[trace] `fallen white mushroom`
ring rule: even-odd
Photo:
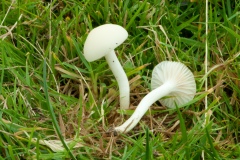
[[[165,96],[170,96],[160,100],[160,102],[164,105],[170,108],[175,108],[175,104],[181,106],[193,99],[196,92],[196,84],[194,78],[194,76],[190,70],[183,64],[179,62],[164,61],[160,63],[153,69],[152,76],[151,85],[152,91],[145,96],[141,101],[132,115],[127,121],[120,126],[114,128],[115,131],[119,133],[124,133],[128,132],[135,127],[142,117],[153,103]]]
[[[91,62],[101,58],[105,56],[107,62],[115,77],[117,81],[119,86],[120,98],[120,108],[123,109],[127,109],[129,108],[130,98],[130,91],[128,79],[114,51],[114,49],[124,42],[127,39],[128,35],[127,31],[122,27],[118,25],[112,24],[106,24],[95,28],[91,30],[85,42],[84,47],[84,55],[87,61]]]

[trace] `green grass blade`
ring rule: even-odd
[[[213,143],[211,139],[211,137],[208,130],[208,127],[206,127],[205,132],[206,132],[206,136],[211,149],[211,153],[213,153],[211,155],[213,159],[217,159],[220,160],[223,158],[220,158],[215,148],[214,147]]]
[[[220,24],[221,28],[222,27],[226,30],[232,35],[236,37],[236,38],[240,40],[240,35],[235,31],[230,28]]]
[[[146,147],[145,160],[147,160],[151,159],[150,156],[150,145],[149,141],[150,143],[149,134],[149,130],[147,126],[145,130],[146,138]]]
[[[46,60],[44,60],[43,71],[43,77],[44,91],[47,104],[48,109],[52,120],[52,122],[57,133],[64,147],[68,153],[70,155],[72,159],[76,159],[66,143],[61,133],[60,128],[58,124],[58,122],[55,115],[54,111],[49,99],[48,88],[47,81],[47,77]]]
[[[132,17],[128,23],[126,27],[126,30],[128,30],[136,18],[138,16],[139,16],[140,11],[143,9],[147,2],[147,0],[145,0],[145,1],[141,3],[140,7],[138,9]]]
[[[188,142],[188,135],[187,130],[185,125],[185,121],[182,116],[182,114],[179,109],[177,105],[178,104],[174,104],[176,105],[176,109],[178,114],[178,116],[180,123],[180,127],[182,135],[182,143],[185,145],[186,159],[190,159],[189,147]]]

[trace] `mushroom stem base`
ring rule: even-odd
[[[134,112],[130,118],[124,123],[120,126],[114,128],[115,131],[119,133],[124,133],[128,132],[133,128],[135,127],[142,117],[154,102],[155,102],[159,99],[167,95],[173,91],[176,85],[177,84],[173,81],[167,81],[169,82],[165,82],[164,84],[157,88],[153,90],[145,96],[139,104]]]

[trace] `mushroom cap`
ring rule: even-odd
[[[161,99],[160,100],[161,103],[166,106],[170,108],[175,108],[175,103],[179,106],[186,104],[188,102],[194,98],[196,91],[196,85],[193,73],[183,64],[179,62],[164,61],[160,63],[153,69],[152,75],[151,86],[152,90],[160,86],[164,83],[168,81],[173,81],[176,85],[172,91],[168,94],[169,98],[168,97]]]
[[[91,62],[101,58],[112,51],[113,50],[121,44],[127,39],[128,35],[127,31],[122,27],[118,25],[114,24],[106,24],[99,26],[90,31],[90,32],[85,42],[83,52],[84,50],[84,55],[87,61]]]

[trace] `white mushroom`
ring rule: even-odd
[[[160,102],[164,105],[170,108],[175,108],[175,104],[181,106],[193,99],[196,92],[196,84],[194,78],[194,76],[190,70],[183,64],[179,62],[164,61],[160,63],[153,69],[152,76],[151,85],[152,91],[145,96],[140,103],[130,118],[124,123],[120,126],[114,128],[115,131],[120,133],[127,132],[134,128],[152,104],[164,96],[169,96],[164,99],[161,99]]]
[[[120,108],[123,109],[128,109],[129,107],[130,99],[129,101],[130,96],[130,92],[128,79],[120,63],[117,58],[116,53],[115,55],[114,49],[124,42],[127,39],[128,35],[127,31],[122,27],[118,25],[112,24],[106,24],[95,28],[91,30],[85,42],[84,47],[84,55],[87,61],[91,62],[101,58],[105,56],[107,62],[115,77],[117,81],[119,86],[120,98]]]

